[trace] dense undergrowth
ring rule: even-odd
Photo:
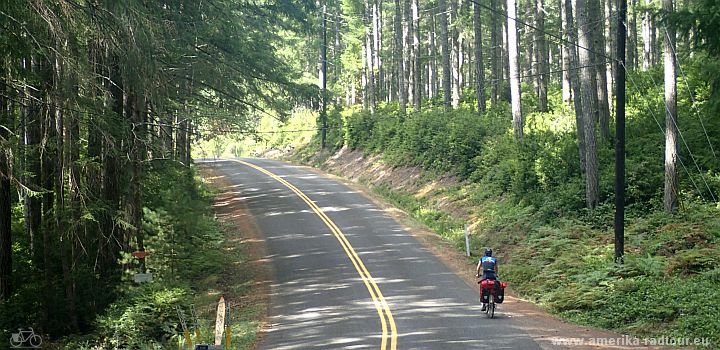
[[[385,105],[374,114],[357,109],[331,112],[332,123],[343,127],[332,129],[327,137],[333,151],[319,152],[314,144],[296,153],[299,160],[319,164],[342,147],[378,157],[389,167],[420,166],[426,173],[413,188],[423,188],[440,174],[450,174],[458,179],[457,184],[421,192],[384,183],[370,183],[374,190],[460,247],[464,246],[461,228],[467,222],[473,230],[472,243],[475,253],[487,246],[493,247],[501,259],[500,276],[509,281],[517,295],[533,300],[553,312],[578,323],[606,328],[640,336],[710,338],[713,344],[720,344],[720,221],[720,163],[713,149],[720,149],[720,119],[707,117],[717,113],[698,71],[686,69],[693,89],[693,98],[681,93],[679,127],[682,134],[680,182],[681,209],[671,216],[662,211],[664,139],[663,132],[662,87],[650,82],[662,81],[659,70],[630,76],[633,84],[628,96],[626,195],[626,263],[614,264],[614,153],[612,140],[603,140],[599,146],[601,201],[598,209],[585,210],[584,191],[572,113],[555,93],[548,113],[533,112],[532,100],[523,101],[527,117],[524,142],[517,142],[512,134],[509,108],[503,106],[479,115],[469,104],[447,114],[427,104],[422,111],[400,116],[397,106]]]
[[[147,272],[153,273],[153,283],[134,284],[131,277],[140,270],[134,259],[127,257],[128,267],[121,283],[116,287],[114,300],[107,309],[96,317],[88,335],[73,336],[59,341],[45,341],[46,346],[68,349],[153,349],[180,348],[185,342],[180,314],[182,315],[194,343],[210,343],[213,338],[216,306],[220,296],[237,297],[249,289],[251,281],[222,278],[227,274],[234,274],[233,266],[243,258],[240,248],[228,243],[229,233],[214,216],[212,209],[213,189],[201,181],[194,170],[168,163],[164,167],[148,169],[147,176],[143,184],[144,206],[143,230],[146,236],[146,250],[152,253],[146,258]],[[231,323],[234,344],[244,346],[253,341],[257,326],[252,315],[261,311],[247,309],[242,314],[233,309]]]

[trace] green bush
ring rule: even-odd
[[[178,327],[179,323],[176,306],[181,305],[187,311],[189,298],[187,294],[187,287],[169,287],[155,283],[151,283],[131,288],[117,302],[113,304],[105,314],[98,318],[97,324],[100,343],[116,348],[153,348],[162,349],[165,344],[183,331]]]

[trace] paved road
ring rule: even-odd
[[[477,290],[467,284],[420,244],[399,224],[364,196],[345,185],[305,167],[295,166],[277,161],[257,159],[244,159],[237,161],[217,161],[214,167],[234,185],[238,200],[243,200],[255,218],[267,244],[268,254],[275,273],[272,290],[269,326],[260,347],[273,350],[319,348],[332,349],[540,349],[538,345],[499,308],[495,319],[489,319],[479,309]]]

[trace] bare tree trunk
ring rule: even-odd
[[[523,130],[524,122],[521,107],[520,80],[518,68],[518,54],[517,31],[515,22],[516,16],[516,4],[515,0],[507,0],[507,11],[508,45],[507,45],[509,65],[511,100],[511,106],[513,118],[513,127],[516,138],[519,140],[523,140]]]
[[[127,103],[127,114],[131,127],[131,133],[129,143],[130,166],[129,173],[129,185],[126,194],[125,204],[130,229],[127,235],[129,241],[135,240],[137,243],[137,251],[144,251],[144,237],[142,229],[142,213],[141,180],[143,175],[142,166],[146,153],[145,145],[146,135],[145,129],[147,112],[147,102],[144,97],[134,92],[129,95]],[[141,272],[145,272],[145,263],[144,258],[139,259]]]
[[[73,70],[69,69],[66,77],[69,87],[69,95],[66,99],[67,113],[63,115],[65,139],[64,162],[67,172],[66,180],[69,193],[69,204],[66,208],[68,240],[68,252],[70,276],[69,280],[70,286],[66,286],[71,294],[72,305],[70,309],[74,325],[80,330],[80,321],[86,313],[81,314],[77,312],[77,280],[75,270],[76,263],[79,259],[78,255],[81,249],[79,243],[87,240],[82,237],[85,231],[82,216],[82,194],[80,169],[77,163],[80,159],[80,125],[78,112],[71,110],[70,106],[75,105],[79,94],[78,79]],[[74,44],[70,44],[70,49],[77,57],[77,51]]]
[[[407,91],[406,95],[407,99],[407,104],[413,103],[415,93],[415,75],[413,53],[413,41],[412,36],[414,31],[413,26],[413,21],[411,4],[412,0],[403,0],[403,62],[405,73],[407,87]]]
[[[343,46],[343,42],[341,39],[341,26],[345,24],[343,17],[340,0],[334,2],[333,11],[334,47],[332,59],[334,63],[332,67],[333,72],[331,79],[334,83],[338,82],[343,75],[343,66],[339,63],[341,59],[341,55],[344,49]],[[338,93],[336,101],[337,104],[341,104],[341,98]]]
[[[578,55],[581,68],[580,73],[581,94],[583,115],[583,124],[585,143],[585,156],[586,166],[585,170],[586,192],[586,204],[588,208],[592,209],[597,206],[599,199],[599,188],[598,165],[595,128],[596,121],[595,118],[595,102],[596,96],[593,96],[596,90],[593,85],[594,71],[592,64],[593,63],[590,50],[593,50],[592,41],[592,35],[590,32],[588,13],[588,9],[586,5],[586,0],[577,0],[577,6],[579,37],[578,43],[581,48]]]
[[[450,61],[451,77],[452,101],[452,105],[453,109],[458,108],[460,100],[461,88],[461,46],[458,28],[459,23],[458,20],[458,0],[450,0],[450,9],[449,13],[450,19],[448,26],[448,28],[450,35],[450,43],[451,51],[450,55],[451,59]]]
[[[115,214],[120,208],[121,171],[122,167],[119,154],[121,141],[126,137],[121,130],[125,128],[121,121],[123,115],[124,97],[123,92],[124,88],[119,65],[119,58],[106,53],[106,58],[109,63],[109,73],[110,81],[107,87],[110,93],[111,99],[110,104],[115,117],[108,120],[108,137],[103,138],[102,198],[107,208],[100,217],[101,240],[100,249],[103,257],[100,276],[105,280],[111,280],[117,278],[116,269],[123,239],[119,235],[119,230],[115,223]]]
[[[413,71],[413,102],[414,110],[417,112],[421,110],[422,100],[422,69],[420,57],[421,48],[420,45],[420,9],[419,0],[412,0],[412,22],[411,20],[412,28],[412,51],[411,56]]]
[[[388,92],[389,90],[388,86],[392,86],[392,80],[386,77],[381,54],[382,46],[383,29],[382,20],[382,0],[374,0],[372,6],[371,18],[373,22],[372,29],[372,44],[373,62],[373,79],[374,83],[375,99],[379,98],[382,100],[387,101],[391,101],[391,96]]]
[[[570,35],[573,30],[571,24],[568,23],[568,14],[570,14],[570,19],[572,19],[572,8],[567,7],[572,3],[564,0],[560,0],[561,17],[561,30],[563,34],[563,37],[568,43],[561,46],[562,58],[562,97],[564,102],[570,103],[572,96],[571,87],[570,68],[577,68],[572,63],[570,49],[571,47],[575,47],[569,43],[576,43],[576,41],[571,41]]]
[[[524,59],[519,61],[519,71],[526,72],[521,79],[521,83],[532,84],[536,90],[537,88],[535,77],[536,73],[537,73],[535,63],[535,31],[528,27],[526,28],[521,27],[519,31],[523,35],[519,35],[518,43],[519,48],[524,41]],[[525,0],[521,3],[520,7],[525,9],[524,13],[520,14],[523,22],[530,23],[534,26],[536,26],[535,20],[536,0]],[[521,0],[516,0],[516,8],[517,6],[517,1],[523,1]]]
[[[367,97],[367,103],[369,109],[374,115],[376,103],[375,80],[374,78],[375,72],[374,58],[375,56],[373,48],[374,42],[372,25],[375,21],[371,22],[372,18],[373,8],[369,2],[369,0],[365,0],[364,22],[365,24],[365,57],[366,89],[365,93]]]
[[[581,172],[584,174],[586,169],[585,152],[584,119],[583,114],[581,87],[579,71],[577,67],[579,67],[578,48],[573,44],[578,42],[577,33],[574,20],[573,0],[564,0],[566,10],[564,16],[567,27],[565,38],[571,44],[567,45],[568,53],[567,63],[572,69],[569,70],[570,84],[572,91],[574,107],[576,119],[576,126],[578,141],[579,156]]]
[[[56,224],[53,218],[55,214],[55,194],[53,190],[57,171],[55,161],[57,157],[57,150],[52,145],[52,137],[55,137],[55,104],[50,94],[46,93],[43,99],[44,105],[43,112],[42,131],[43,143],[47,145],[42,153],[41,178],[40,182],[46,191],[42,196],[42,214],[45,219],[41,222],[42,240],[42,250],[43,282],[43,297],[44,318],[40,323],[47,326],[57,317],[56,299],[55,295],[56,291],[53,287],[53,281],[57,264],[51,260],[51,253],[58,244],[58,240],[54,230]],[[45,91],[49,92],[52,88],[53,76],[53,69],[50,62],[46,62],[45,72],[46,76]]]
[[[627,49],[627,60],[626,65],[627,71],[632,71],[638,68],[638,62],[637,53],[638,48],[637,17],[637,0],[631,0],[631,12],[629,17],[628,32],[629,37]]]
[[[23,123],[24,129],[23,135],[24,139],[23,145],[24,151],[24,169],[22,177],[25,185],[30,190],[23,190],[23,194],[25,225],[25,232],[30,240],[31,256],[36,257],[40,250],[37,247],[37,240],[40,235],[40,230],[42,219],[42,203],[41,198],[35,195],[32,191],[40,191],[40,185],[41,163],[40,158],[41,116],[42,106],[40,105],[42,100],[40,87],[38,86],[32,89],[26,88],[25,114]],[[31,74],[28,75],[36,74],[42,76],[42,69],[41,64],[37,57],[32,57],[26,60],[26,65],[25,69]]]
[[[537,0],[535,13],[536,19],[536,25],[535,36],[536,40],[535,44],[536,78],[538,101],[538,108],[540,112],[548,112],[548,94],[549,74],[547,71],[547,67],[549,59],[547,44],[545,38],[545,17],[544,0]]]
[[[643,71],[647,71],[651,67],[653,58],[652,60],[653,43],[654,39],[652,36],[652,25],[653,25],[650,10],[644,10],[642,20],[642,27],[643,49],[643,63],[642,67]],[[649,6],[651,0],[645,0],[645,5]]]
[[[501,36],[502,34],[502,28],[497,16],[493,15],[490,16],[491,36],[491,59],[490,63],[491,67],[491,92],[490,96],[491,108],[496,108],[498,104],[498,100],[500,92],[500,82],[502,78],[502,64],[501,60],[502,40]],[[500,12],[499,0],[491,0],[491,7],[494,13]]]
[[[616,38],[617,28],[617,22],[614,18],[614,0],[604,0],[605,36],[605,49],[606,55],[611,59],[606,59],[606,67],[607,77],[606,75],[607,89],[606,87],[609,111],[613,111],[614,91],[613,87],[615,74],[617,67],[618,58],[616,56],[616,48],[617,42],[611,38]]]
[[[12,275],[12,232],[11,228],[12,220],[11,212],[12,208],[11,183],[11,154],[9,145],[10,143],[10,127],[14,124],[12,115],[6,97],[6,84],[0,84],[0,300],[4,301],[8,301],[13,294]],[[0,61],[4,65],[5,61]]]
[[[400,112],[402,114],[406,114],[407,98],[407,87],[405,71],[406,72],[404,64],[405,60],[403,57],[404,47],[402,19],[402,11],[401,0],[395,0],[394,32],[394,41],[395,45],[394,50],[394,64],[397,81],[398,96]]]
[[[65,191],[64,182],[66,175],[66,160],[65,125],[64,112],[59,108],[55,110],[56,144],[57,155],[56,160],[56,173],[54,189],[55,193],[55,228],[57,233],[60,237],[60,244],[59,248],[63,278],[63,283],[65,294],[65,307],[67,312],[68,326],[72,332],[79,329],[78,322],[76,300],[76,293],[73,280],[72,271],[72,246],[74,238],[73,234],[69,229],[67,218],[67,205],[65,201]],[[55,78],[56,86],[62,82],[64,70],[59,58],[56,58],[55,69]],[[63,106],[60,100],[55,101],[56,106]]]
[[[676,211],[678,207],[678,177],[677,170],[678,154],[677,137],[678,133],[677,118],[677,95],[676,82],[677,78],[676,63],[674,57],[676,46],[675,30],[672,24],[666,21],[665,25],[666,31],[664,38],[664,85],[666,120],[665,145],[665,170],[664,193],[664,208],[667,213],[671,213]],[[663,0],[663,10],[668,14],[674,12],[674,0]]]
[[[485,81],[483,56],[482,37],[482,27],[480,6],[477,4],[473,4],[474,26],[474,45],[476,76],[476,94],[478,112],[482,113],[486,110]]]
[[[444,96],[443,103],[445,109],[448,110],[452,108],[451,99],[451,91],[452,87],[451,82],[451,56],[449,44],[448,21],[448,12],[446,0],[438,0],[438,15],[440,19],[441,40],[442,64],[443,75],[442,86]]]
[[[431,24],[431,30],[428,31],[428,55],[431,59],[429,60],[428,67],[427,82],[428,82],[427,93],[428,99],[433,99],[437,94],[438,87],[437,76],[438,76],[437,69],[437,39],[436,35],[437,23],[435,19],[437,15],[435,12],[431,12],[430,20]]]
[[[606,55],[603,54],[605,49],[605,41],[603,33],[604,21],[601,0],[587,0],[588,8],[588,18],[593,20],[588,22],[590,26],[589,30],[593,35],[593,51],[596,52],[592,55],[594,66],[596,86],[598,120],[601,138],[608,142],[611,140],[610,129],[610,108],[608,96],[607,81],[607,70]]]
[[[183,116],[178,118],[175,124],[179,126],[176,131],[176,150],[177,158],[183,165],[189,166],[189,156],[186,152],[187,148],[186,144],[190,142],[188,135],[188,130],[189,126],[188,117],[190,114],[190,107],[188,102],[186,100],[183,107]]]

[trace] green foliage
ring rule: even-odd
[[[435,208],[433,204],[426,201],[404,193],[396,191],[388,186],[381,185],[373,188],[375,192],[392,202],[397,207],[402,208],[408,211],[412,217],[426,225],[435,232],[444,237],[452,240],[458,233],[462,233],[462,223],[443,212]]]
[[[601,290],[602,296],[596,299],[598,303],[591,305],[584,305],[563,310],[562,314],[578,322],[600,326],[610,329],[632,330],[636,335],[647,336],[661,334],[665,336],[688,338],[709,338],[713,342],[720,338],[720,327],[717,322],[711,321],[719,312],[720,293],[717,288],[717,284],[710,279],[699,276],[690,278],[662,278],[640,277],[619,281]]]
[[[133,262],[129,264],[130,269],[125,271],[126,278],[117,288],[117,299],[94,321],[94,330],[90,335],[70,337],[63,342],[64,346],[76,348],[91,348],[95,346],[118,348],[151,349],[161,349],[178,340],[183,334],[175,307],[179,306],[187,313],[191,304],[202,304],[205,300],[203,296],[210,289],[217,288],[217,277],[223,273],[230,258],[222,248],[224,237],[211,211],[211,192],[201,186],[193,171],[174,162],[155,162],[147,170],[143,190],[145,202],[143,228],[146,250],[152,253],[145,259],[147,272],[153,273],[153,282],[138,285],[132,282],[132,275],[139,272],[137,263]]]
[[[432,100],[423,111],[401,116],[392,104],[377,109],[375,114],[363,111],[346,115],[346,146],[371,154],[382,154],[383,161],[392,166],[422,166],[429,174],[448,173],[461,180],[458,185],[448,188],[434,188],[421,194],[403,192],[384,184],[373,184],[376,191],[459,247],[465,245],[457,230],[465,221],[473,225],[471,244],[474,251],[489,246],[495,247],[501,261],[500,276],[508,281],[516,294],[535,301],[558,314],[581,323],[641,335],[720,338],[718,299],[720,216],[714,199],[720,191],[717,158],[708,144],[718,145],[718,118],[705,118],[705,113],[713,109],[712,87],[703,77],[707,65],[699,61],[686,67],[687,86],[695,96],[693,100],[681,93],[679,103],[679,123],[684,139],[679,146],[683,165],[680,184],[682,209],[671,216],[662,212],[664,137],[664,111],[662,101],[662,71],[634,72],[629,75],[626,158],[626,257],[623,265],[613,264],[614,176],[614,151],[610,142],[598,143],[601,202],[594,210],[585,209],[584,188],[574,123],[574,114],[560,100],[559,91],[550,90],[551,113],[527,113],[524,138],[521,143],[513,137],[509,108],[505,104],[481,114],[474,113],[471,99],[457,110],[445,112],[432,108]],[[446,213],[438,203],[441,197],[443,203],[462,204],[469,214],[457,218]]]
[[[122,298],[112,305],[104,315],[98,318],[98,326],[97,331],[102,343],[115,348],[155,348],[159,349],[173,337],[182,332],[178,326],[179,322],[175,306],[180,305],[187,310],[188,293],[187,288],[179,287],[174,288],[156,283],[151,283],[132,288],[124,294]]]

